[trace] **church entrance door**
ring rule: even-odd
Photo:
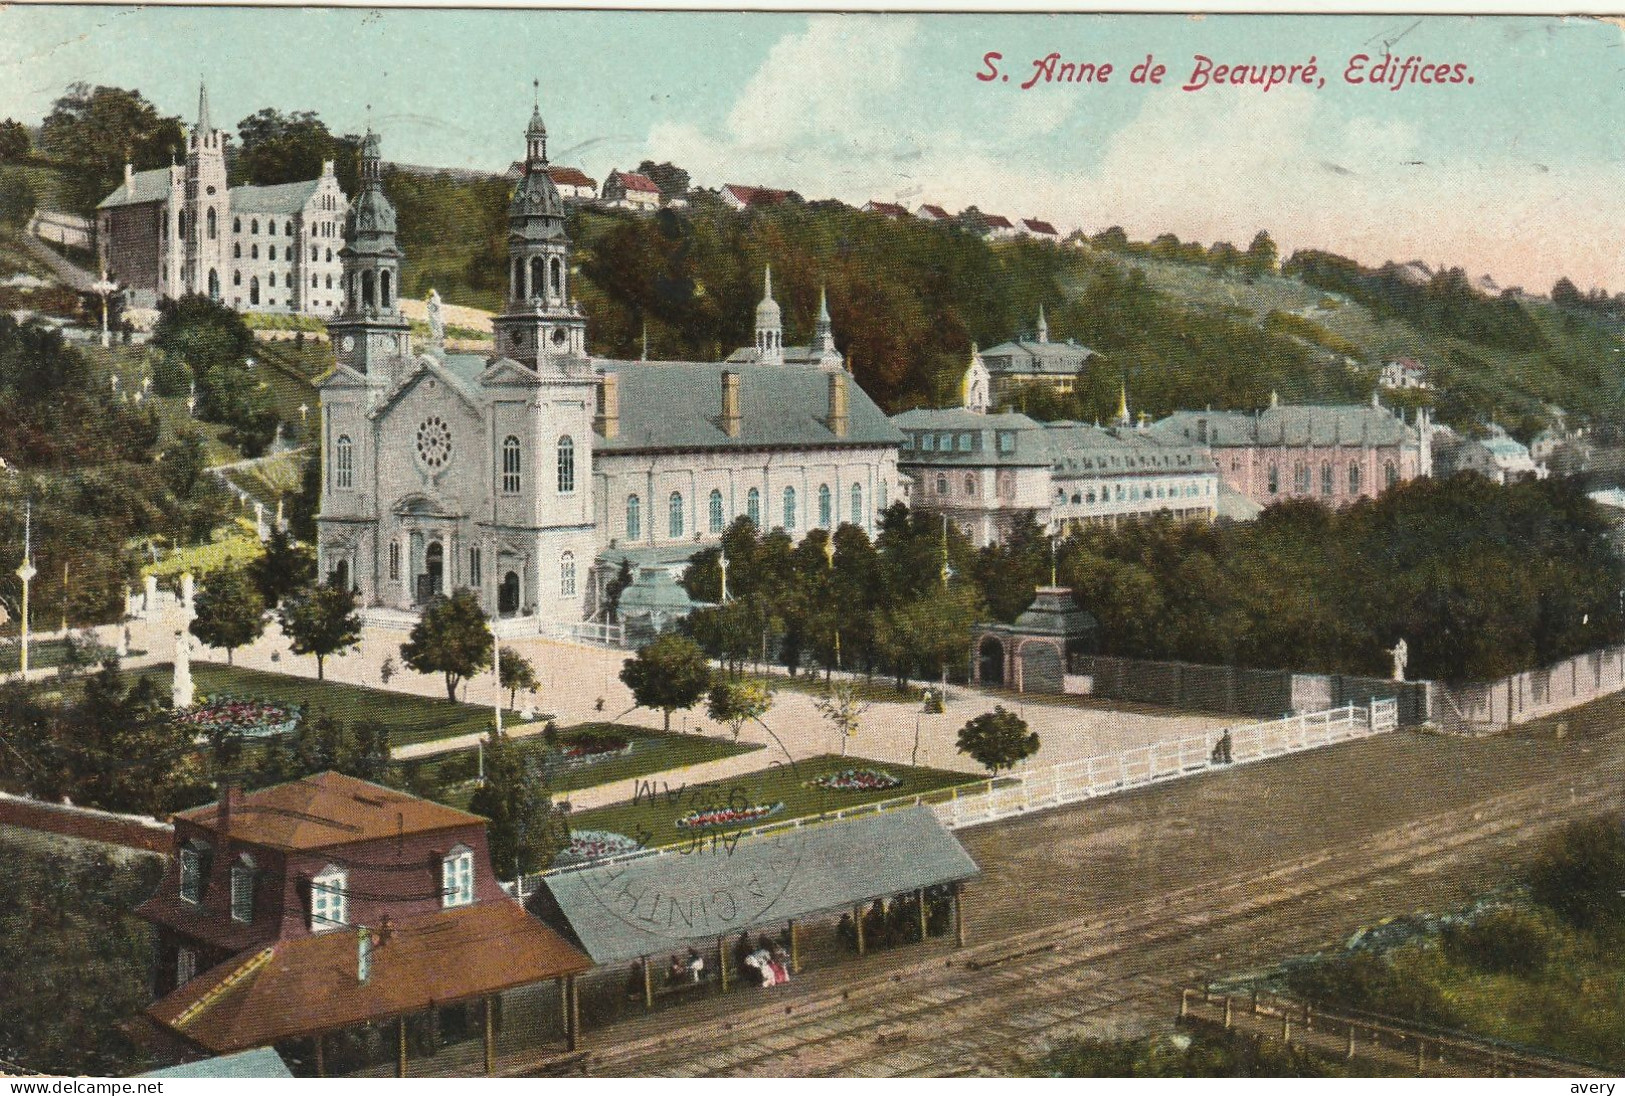
[[[516,572],[510,570],[504,577],[498,589],[498,610],[501,615],[511,615],[518,612],[520,597],[519,578]]]
[[[424,559],[425,573],[417,575],[417,600],[419,604],[426,603],[443,592],[444,554],[443,545],[437,540],[427,545]]]

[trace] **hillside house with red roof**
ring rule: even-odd
[[[1046,221],[1028,218],[1020,220],[1019,233],[1023,235],[1054,242],[1059,240],[1059,234],[1053,225]]]
[[[597,182],[578,168],[565,166],[550,166],[548,172],[563,199],[567,202],[589,202],[597,199]]]
[[[915,215],[918,219],[934,222],[942,222],[951,220],[951,216],[942,206],[930,204],[923,204],[915,211]]]
[[[228,789],[223,800],[174,817],[174,855],[156,894],[137,910],[156,927],[154,1002],[146,1012],[147,1035],[177,1058],[220,1054],[279,1044],[287,1057],[322,1075],[325,1036],[367,1025],[393,1025],[397,1073],[407,1073],[408,1019],[427,1018],[432,1028],[449,1007],[483,1006],[486,1069],[493,1068],[495,999],[508,990],[555,979],[567,1006],[574,1004],[574,979],[592,965],[585,955],[530,916],[503,891],[491,867],[483,818],[352,777],[328,772],[243,795]],[[574,1024],[565,1033],[574,1051]]]
[[[647,176],[633,172],[612,171],[603,184],[602,195],[603,203],[613,208],[623,208],[643,211],[659,209],[661,203],[661,193],[659,187]]]
[[[870,200],[862,207],[860,211],[880,214],[893,219],[907,219],[910,215],[907,210],[899,204],[874,201]]]
[[[733,209],[742,211],[748,209],[775,206],[790,200],[799,200],[799,196],[795,192],[762,187],[748,186],[736,184],[728,184],[723,187],[720,195],[724,203]]]

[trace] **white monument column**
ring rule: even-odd
[[[195,606],[194,602],[195,588],[193,575],[189,571],[183,573],[181,577],[181,597],[184,620],[188,625],[195,617]]]
[[[173,706],[177,711],[189,708],[193,705],[194,696],[189,664],[190,645],[187,633],[183,631],[177,633],[173,674],[172,694]]]

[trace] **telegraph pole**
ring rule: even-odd
[[[38,573],[31,559],[31,498],[25,502],[25,540],[23,561],[15,572],[22,582],[20,668],[23,680],[26,681],[29,665],[30,621],[30,612],[29,608],[31,579]]]

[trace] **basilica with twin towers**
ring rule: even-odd
[[[376,611],[415,612],[439,594],[472,588],[488,613],[545,628],[574,625],[601,615],[604,583],[627,561],[640,570],[673,572],[741,516],[799,539],[807,530],[853,523],[874,534],[880,511],[900,497],[897,457],[901,434],[849,375],[823,306],[810,345],[788,347],[767,270],[753,344],[721,362],[611,360],[592,354],[587,321],[572,292],[573,269],[565,206],[548,172],[547,131],[538,107],[524,132],[525,158],[508,210],[508,289],[491,356],[448,352],[437,337],[416,346],[398,304],[404,256],[397,242],[396,212],[383,191],[379,136],[364,139],[361,186],[344,216],[340,313],[328,322],[336,363],[320,383],[324,480],[317,542],[321,574],[358,590],[363,604]]]

